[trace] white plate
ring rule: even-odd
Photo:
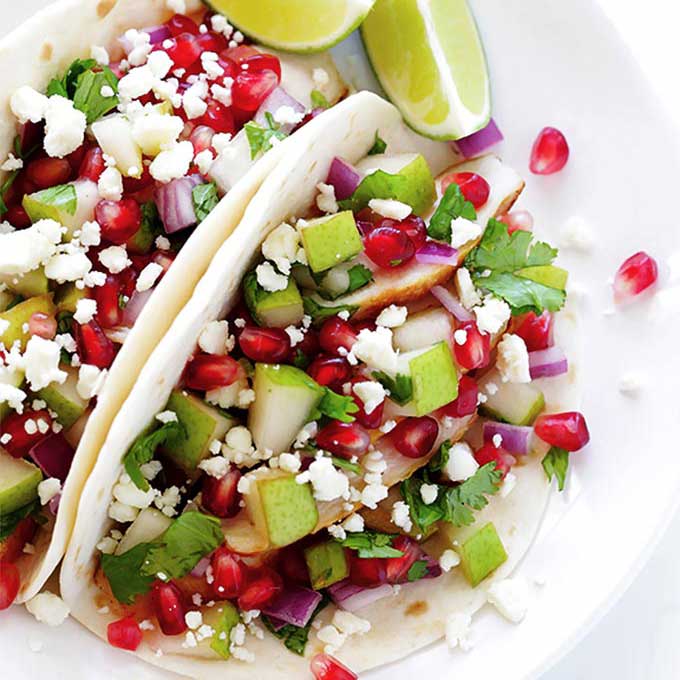
[[[674,345],[680,333],[680,240],[675,203],[680,166],[677,132],[661,111],[630,54],[593,2],[586,0],[478,0],[472,3],[481,27],[490,62],[494,92],[494,115],[507,137],[501,155],[527,177],[528,187],[520,202],[536,215],[538,234],[558,243],[560,226],[573,214],[586,218],[598,237],[590,255],[561,252],[561,261],[571,271],[571,281],[586,293],[582,303],[586,349],[582,371],[585,395],[584,408],[593,435],[589,449],[573,456],[574,472],[568,494],[553,501],[543,531],[520,569],[528,578],[545,578],[526,620],[519,626],[508,625],[490,612],[483,612],[474,625],[475,650],[451,655],[444,645],[437,645],[398,664],[368,675],[375,680],[409,676],[525,679],[537,677],[578,641],[630,583],[675,509],[680,476],[674,433],[680,418],[675,381],[680,374],[680,354]],[[102,644],[71,621],[54,631],[38,625],[20,608],[0,617],[3,677],[115,679],[142,680],[169,677]],[[614,314],[607,282],[624,258],[642,248],[655,255],[666,270],[663,290],[655,298]],[[548,178],[531,177],[527,168],[529,149],[538,130],[549,123],[565,131],[573,153],[566,171]],[[621,397],[616,386],[623,371],[642,370],[649,381],[640,400]],[[33,0],[1,11],[11,21],[45,2]],[[41,653],[31,653],[28,648],[42,645]]]

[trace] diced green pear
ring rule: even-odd
[[[543,265],[524,268],[517,271],[517,275],[523,278],[529,279],[546,286],[562,290],[566,288],[568,277],[568,272],[561,268],[551,265]]]
[[[57,313],[68,312],[72,314],[76,312],[77,303],[82,299],[87,297],[87,291],[79,289],[72,283],[67,283],[60,287],[55,294],[55,302]]]
[[[249,411],[248,425],[257,448],[262,451],[269,449],[276,455],[289,449],[301,428],[308,422],[310,415],[322,399],[325,390],[303,371],[292,366],[286,365],[257,364],[255,368],[254,388],[255,400]]]
[[[32,315],[36,313],[43,313],[49,315],[53,315],[55,310],[51,294],[47,294],[40,296],[30,298],[13,307],[9,310],[0,314],[0,319],[9,322],[10,325],[0,337],[0,342],[2,342],[6,348],[10,348],[14,342],[19,341],[22,351],[30,336],[29,332],[24,330],[24,325],[28,323]]]
[[[298,484],[294,475],[288,474],[279,476],[265,477],[256,480],[263,512],[271,545],[276,548],[291,544],[311,533],[314,529],[318,520],[318,512],[310,483]]]
[[[336,541],[330,540],[305,548],[304,555],[308,570],[311,584],[314,590],[321,590],[348,577],[349,573],[349,567],[344,548]]]
[[[13,293],[27,298],[46,294],[49,290],[49,282],[44,272],[44,268],[40,267],[36,269],[21,275],[4,275],[0,276],[0,282],[4,283]]]
[[[166,531],[172,523],[172,520],[157,509],[149,507],[142,510],[127,530],[118,545],[115,551],[116,556],[122,554],[142,543],[148,543],[153,541]]]
[[[312,271],[316,273],[330,269],[340,263],[351,259],[363,250],[363,243],[352,212],[348,210],[308,221],[301,231],[301,237],[309,265]]]
[[[0,516],[11,513],[33,501],[38,497],[37,487],[42,480],[42,474],[38,467],[22,459],[16,459],[0,450]]]
[[[206,403],[199,398],[185,391],[175,390],[171,395],[166,408],[176,414],[179,421],[185,428],[185,434],[175,436],[169,439],[163,447],[164,453],[170,457],[187,472],[195,471],[199,463],[209,455],[209,446],[214,439],[222,440],[227,432],[236,424],[235,420],[225,416],[222,412]]]
[[[531,384],[503,382],[501,377],[497,371],[493,371],[482,378],[479,384],[480,393],[486,394],[486,401],[480,405],[480,412],[488,417],[515,425],[524,426],[531,425],[545,406],[544,394]],[[491,383],[495,384],[496,389],[487,390],[487,386]]]
[[[142,157],[142,151],[135,141],[133,136],[131,123],[123,115],[115,114],[99,120],[91,125],[92,131],[104,153],[113,157],[120,172],[125,176],[140,178],[143,170]]]
[[[208,625],[213,629],[214,633],[210,638],[206,638],[199,643],[199,645],[209,645],[212,650],[223,659],[229,659],[231,656],[230,648],[231,644],[230,636],[232,629],[241,621],[238,609],[228,601],[224,600],[219,602],[214,607],[203,610],[203,623]]]
[[[493,523],[490,522],[480,529],[464,542],[458,550],[461,561],[461,567],[466,578],[474,588],[505,562],[509,558]]]
[[[256,322],[264,327],[285,328],[290,325],[298,325],[304,316],[303,301],[296,283],[294,279],[290,276],[286,290],[270,292],[265,290],[258,284],[255,271],[251,271],[246,276],[243,283],[244,296],[246,304]]]
[[[0,370],[0,383],[4,384],[8,384],[19,389],[21,387],[24,381],[24,373],[21,371],[12,371],[5,367],[1,367]],[[12,409],[8,403],[2,402],[0,405],[0,422],[2,422]]]
[[[36,397],[45,401],[50,409],[57,413],[59,423],[66,429],[70,428],[85,412],[89,404],[88,400],[82,398],[77,392],[78,374],[77,370],[67,366],[62,366],[61,369],[67,372],[67,380],[61,384],[54,382],[36,393]]]
[[[316,290],[319,286],[312,275],[311,271],[307,265],[297,264],[292,267],[292,276],[298,285],[298,287],[307,290]]]
[[[393,341],[394,347],[402,352],[408,352],[425,348],[435,343],[442,341],[450,343],[455,329],[453,318],[444,308],[438,307],[414,314],[409,316],[404,324],[393,329]]]
[[[63,224],[65,219],[74,215],[77,208],[78,199],[74,185],[70,183],[56,186],[33,193],[24,196],[22,203],[24,209],[33,223],[43,219],[51,219]]]
[[[426,415],[456,399],[458,392],[458,376],[449,345],[443,341],[438,343],[432,348],[410,360],[409,364],[413,387],[413,399],[418,416]]]

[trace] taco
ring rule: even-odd
[[[486,602],[486,588],[510,574],[533,541],[548,494],[548,483],[529,439],[530,425],[545,405],[543,392],[529,380],[525,342],[507,330],[518,323],[510,313],[556,311],[564,304],[562,271],[552,265],[556,251],[537,243],[527,264],[531,233],[511,235],[500,220],[524,187],[521,178],[492,155],[462,163],[447,145],[422,139],[406,128],[393,105],[363,92],[331,110],[262,184],[229,242],[219,250],[193,296],[157,348],[113,424],[80,502],[79,519],[60,574],[62,594],[75,617],[102,638],[155,664],[190,677],[252,677],[254,661],[257,678],[304,677],[311,665],[317,677],[356,677],[352,672],[326,675],[320,670],[342,662],[356,672],[399,658],[441,637],[452,614],[464,621]],[[481,442],[480,408],[505,435],[509,448]],[[494,254],[505,263],[503,273],[493,270]]]
[[[249,44],[222,16],[206,12],[200,2],[188,16],[173,14],[162,0],[67,1],[49,7],[0,42],[2,81],[0,136],[3,180],[0,190],[0,214],[4,220],[0,237],[0,341],[4,348],[0,370],[0,559],[10,582],[20,581],[19,602],[34,596],[61,559],[74,522],[78,496],[109,426],[145,361],[189,296],[214,254],[235,227],[262,180],[287,152],[290,136],[347,93],[329,55],[304,57],[278,55]]]

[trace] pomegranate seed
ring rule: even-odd
[[[97,303],[97,308],[96,319],[102,328],[113,328],[120,325],[122,321],[123,311],[121,308],[119,299],[122,292],[119,279],[116,275],[108,274],[104,285],[95,287],[92,292]]]
[[[14,562],[24,554],[23,549],[25,545],[33,539],[38,527],[37,522],[31,517],[27,517],[19,522],[13,532],[0,543],[0,564],[3,562]]]
[[[142,214],[138,203],[132,199],[124,199],[118,202],[103,200],[98,203],[95,209],[96,221],[100,224],[102,238],[117,245],[122,245],[137,232],[141,225],[142,219]]]
[[[233,134],[236,130],[236,127],[233,114],[230,108],[227,107],[215,100],[210,100],[205,113],[195,121],[197,126],[205,126],[211,128],[214,132],[219,133]]]
[[[322,349],[330,354],[337,355],[341,354],[339,350],[341,347],[345,352],[349,352],[357,339],[357,332],[350,324],[337,316],[334,316],[325,321],[320,330],[319,335],[319,342]]]
[[[196,36],[189,32],[184,32],[169,40],[169,47],[164,48],[168,55],[173,61],[175,68],[182,68],[186,69],[193,65],[200,57],[202,51],[200,45],[197,41]]]
[[[421,458],[430,452],[437,438],[439,431],[439,426],[436,420],[427,416],[406,418],[398,423],[396,427],[390,432],[390,438],[398,452],[409,458]]]
[[[45,189],[65,183],[70,179],[72,170],[70,164],[67,159],[51,158],[43,158],[29,162],[26,172],[27,178],[36,185],[39,190]]]
[[[316,358],[310,365],[307,370],[308,374],[320,385],[329,387],[336,391],[342,390],[342,384],[349,380],[351,376],[351,368],[348,362],[342,357],[333,357],[321,355]]]
[[[87,141],[74,151],[66,156],[66,158],[70,166],[72,175],[77,175],[81,166],[85,156],[90,147],[88,141]]]
[[[539,416],[534,425],[534,432],[541,439],[550,445],[570,451],[577,451],[583,448],[590,440],[590,436],[584,416],[578,412],[566,412],[558,414],[551,414]]]
[[[107,637],[109,644],[114,647],[130,651],[135,651],[141,643],[143,635],[141,630],[136,620],[131,615],[108,624],[107,631]]]
[[[227,48],[228,43],[225,37],[220,34],[210,32],[205,34],[201,34],[197,37],[197,41],[203,52],[211,52],[218,53]]]
[[[138,178],[130,177],[123,177],[123,181],[124,193],[127,195],[138,194],[145,190],[150,188],[154,184],[154,180],[150,173],[149,166],[143,166],[142,176]],[[142,202],[144,201],[140,198]]]
[[[361,399],[352,391],[352,395],[356,405],[359,407],[359,411],[353,415],[358,423],[369,429],[376,429],[382,424],[384,411],[385,402],[384,401],[379,405],[368,415],[365,410],[365,405]],[[351,380],[353,385],[360,383],[366,382],[366,379],[361,377],[357,377]]]
[[[220,56],[217,62],[220,67],[224,70],[224,74],[218,77],[218,82],[225,86],[229,85],[240,71],[240,69],[236,62],[229,58],[228,57]],[[226,78],[231,78],[230,83],[225,83]]]
[[[172,36],[177,37],[183,33],[187,33],[195,35],[199,35],[199,26],[190,18],[181,14],[176,14],[168,20],[166,24]]]
[[[223,58],[227,58],[232,60],[240,66],[240,64],[250,57],[258,55],[259,53],[255,48],[249,45],[243,45],[243,44],[236,47],[225,50],[219,55]]]
[[[15,565],[9,562],[0,562],[0,610],[4,610],[10,607],[17,597],[20,587],[20,577],[18,569]]]
[[[444,192],[450,184],[454,183],[458,185],[465,199],[471,203],[477,209],[483,206],[488,200],[490,193],[490,187],[487,181],[481,176],[475,173],[468,172],[454,173],[444,178],[441,187]]]
[[[184,377],[185,384],[188,388],[203,391],[207,391],[228,386],[234,383],[242,370],[240,364],[230,356],[222,355],[198,354],[186,366]]]
[[[197,154],[205,150],[212,148],[212,142],[215,131],[211,128],[204,125],[199,125],[191,132],[190,140],[194,148],[194,153]]]
[[[12,411],[3,419],[0,429],[1,435],[8,435],[12,438],[4,446],[9,454],[18,459],[27,456],[31,448],[45,437],[45,432],[41,432],[39,425],[41,421],[51,428],[52,419],[47,410],[26,410],[21,414]],[[27,424],[30,432],[27,431]]]
[[[349,551],[350,573],[349,579],[352,584],[365,587],[373,587],[384,584],[387,580],[385,559],[381,558],[360,558],[355,551]]]
[[[238,469],[234,468],[228,471],[225,475],[218,479],[210,475],[205,476],[202,489],[202,505],[210,512],[214,515],[221,518],[227,518],[235,516],[240,511],[239,504],[241,496],[237,489],[238,483],[241,477],[241,473]]]
[[[478,387],[476,381],[469,376],[465,375],[460,378],[458,389],[458,395],[456,399],[440,409],[440,413],[446,416],[458,418],[470,415],[476,411],[478,403]]]
[[[374,263],[383,268],[388,269],[398,267],[410,261],[415,256],[415,246],[405,231],[400,230],[393,227],[378,227],[371,231],[364,239],[364,243],[366,254]]]
[[[276,75],[279,82],[281,78],[281,68],[280,61],[275,55],[261,53],[257,53],[247,57],[240,62],[242,64],[248,64],[248,72],[259,72],[267,70],[273,71]]]
[[[415,215],[411,215],[401,221],[390,225],[386,225],[384,220],[380,222],[378,226],[392,226],[397,229],[406,233],[409,238],[412,242],[416,251],[423,246],[427,238],[427,229],[423,219]]]
[[[487,334],[482,334],[474,321],[468,321],[461,324],[457,330],[462,330],[466,332],[466,341],[461,345],[454,341],[454,354],[459,367],[469,370],[481,368],[489,364],[490,358],[490,336]]]
[[[658,279],[658,267],[656,261],[645,252],[638,252],[625,260],[616,273],[613,286],[615,302],[620,303],[628,301],[654,285]]]
[[[151,259],[154,263],[159,264],[162,268],[164,274],[167,273],[175,259],[177,254],[176,252],[162,251],[158,251],[153,254]]]
[[[566,139],[562,132],[552,127],[545,127],[539,134],[532,148],[530,162],[530,169],[532,173],[540,175],[548,175],[558,172],[563,169],[568,161],[570,152],[568,144]]]
[[[523,316],[515,320],[516,326],[514,333],[522,338],[526,345],[528,351],[535,351],[545,349],[553,345],[553,315],[549,312],[545,310],[539,317],[533,312],[529,312]]]
[[[32,314],[29,320],[29,334],[32,336],[36,335],[45,339],[52,339],[55,337],[57,329],[57,323],[54,316],[39,312]]]
[[[349,423],[333,421],[318,431],[316,438],[317,445],[321,448],[348,460],[354,456],[361,457],[368,451],[371,441],[370,435],[362,426],[355,422]]]
[[[357,680],[358,676],[332,656],[325,654],[318,654],[312,658],[310,665],[311,671],[316,680]]]
[[[43,148],[43,143],[45,126],[44,122],[35,123],[28,121],[22,128],[20,133],[21,139],[21,147],[22,155],[26,155],[29,151],[38,147]]]
[[[310,328],[304,334],[303,340],[290,349],[291,351],[288,360],[289,363],[294,363],[295,359],[300,355],[303,355],[308,363],[319,351],[319,343],[318,334],[314,330]]]
[[[18,229],[28,228],[32,223],[30,218],[21,204],[15,204],[9,207],[5,215],[5,219],[13,226]]]
[[[282,329],[272,329],[247,326],[242,330],[239,340],[241,351],[250,359],[257,362],[277,363],[283,361],[289,354],[291,348],[289,335]]]
[[[278,568],[286,584],[292,584],[309,587],[310,584],[309,573],[303,553],[297,544],[284,548],[280,553],[278,563]]]
[[[164,634],[169,636],[182,634],[187,627],[185,620],[186,608],[183,594],[177,585],[171,582],[165,583],[157,580],[152,588],[151,597],[152,606],[160,627]]]
[[[255,112],[262,103],[278,84],[279,80],[277,75],[274,71],[267,69],[267,70],[251,72],[250,70],[241,71],[237,76],[232,86],[232,101],[234,106],[243,111]]]
[[[502,472],[503,480],[507,474],[516,462],[516,458],[503,449],[495,446],[493,442],[489,442],[474,453],[475,460],[481,467],[491,462],[496,462],[496,469]]]
[[[328,654],[318,654],[311,660],[310,667],[316,680],[356,680],[359,676],[337,660]]]
[[[78,173],[79,177],[89,179],[97,183],[106,166],[101,148],[97,147],[91,147],[86,153],[81,165]]]
[[[82,363],[92,364],[100,368],[109,368],[113,362],[116,352],[115,347],[112,341],[106,337],[100,326],[93,320],[84,325],[74,324],[74,332],[78,349],[78,353]]]
[[[217,550],[212,556],[211,563],[213,574],[213,589],[218,599],[235,599],[241,594],[245,580],[245,571],[244,566],[238,557],[223,547]]]
[[[413,565],[422,555],[422,551],[417,542],[407,536],[402,535],[393,540],[392,545],[393,548],[403,553],[402,557],[386,558],[386,574],[387,582],[391,584],[398,584],[408,582],[408,573]]]
[[[506,213],[499,218],[499,221],[503,222],[508,228],[508,234],[511,234],[518,230],[531,232],[533,230],[534,220],[530,212],[523,210],[511,211],[513,212]]]
[[[255,609],[262,609],[279,595],[283,588],[281,577],[271,569],[267,567],[262,567],[255,572],[247,584],[238,598],[238,605],[241,610],[248,611]]]

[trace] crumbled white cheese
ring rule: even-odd
[[[327,214],[333,214],[338,212],[339,208],[335,194],[335,189],[333,185],[323,183],[319,183],[315,186],[319,192],[316,198],[317,207],[323,212]]]
[[[208,86],[205,81],[199,80],[190,86],[185,92],[183,96],[183,107],[188,119],[192,120],[205,114],[207,110],[207,103],[205,100],[208,94]]]
[[[288,276],[278,273],[270,262],[265,262],[257,266],[256,270],[257,282],[263,289],[269,292],[281,291],[286,289],[288,285]]]
[[[465,345],[468,338],[468,334],[466,330],[462,329],[457,329],[454,333],[454,340],[456,344],[460,346]]]
[[[591,250],[595,242],[594,235],[592,230],[585,220],[579,217],[572,216],[565,223],[561,231],[561,246],[565,248],[587,253]]]
[[[640,373],[631,371],[623,374],[619,379],[618,388],[621,393],[630,397],[638,397],[643,388],[645,383],[645,377]]]
[[[203,623],[203,619],[202,615],[200,611],[190,611],[185,614],[185,622],[188,628],[192,630],[198,629]]]
[[[170,71],[173,65],[172,60],[166,52],[161,50],[158,50],[148,55],[147,64],[155,77],[161,79],[165,78]]]
[[[140,273],[136,283],[136,291],[141,292],[151,289],[154,285],[163,271],[163,267],[155,262],[151,262],[145,266],[143,270]]]
[[[451,221],[451,228],[452,232],[451,239],[451,245],[455,248],[459,248],[473,240],[478,239],[482,233],[482,226],[463,217],[459,217]]]
[[[153,178],[162,183],[167,183],[174,179],[184,177],[187,173],[194,156],[193,144],[189,141],[180,141],[169,149],[161,152],[154,160],[149,167],[149,171]]]
[[[321,628],[317,633],[317,637],[321,642],[325,643],[324,651],[329,654],[334,654],[337,650],[343,646],[346,641],[347,637],[346,635],[341,633],[334,625],[328,625]]]
[[[436,484],[422,484],[420,488],[420,492],[422,500],[425,505],[429,505],[433,503],[437,499],[438,493],[438,488]]]
[[[108,51],[103,46],[92,45],[90,52],[91,58],[95,60],[98,64],[104,66],[108,66],[110,62],[110,57]]]
[[[497,366],[503,382],[520,383],[527,383],[531,382],[528,353],[525,342],[520,336],[512,334],[505,334],[498,345]]]
[[[353,385],[352,388],[357,397],[363,402],[365,414],[369,415],[375,411],[384,401],[386,397],[386,392],[382,384],[376,381],[365,381]]]
[[[298,473],[301,467],[301,460],[299,454],[283,453],[279,456],[279,468],[283,470],[294,474]]]
[[[502,444],[503,440],[503,436],[498,433],[495,433],[492,438],[492,442],[495,447],[496,448],[500,448]]]
[[[138,488],[127,475],[122,475],[120,479],[113,489],[113,496],[116,501],[130,507],[138,509],[144,509],[150,506],[154,499],[158,494],[157,490],[150,488],[146,491]]]
[[[348,636],[357,635],[363,635],[367,633],[371,630],[371,625],[370,621],[363,619],[348,611],[337,609],[333,617],[332,623],[341,633]]]
[[[275,263],[279,271],[286,275],[290,273],[292,263],[298,261],[298,255],[300,248],[300,236],[296,229],[286,223],[282,223],[268,235],[262,245],[262,253],[265,258]]]
[[[99,252],[98,257],[99,261],[113,274],[119,273],[131,265],[131,262],[127,256],[127,249],[123,246],[109,246]]]
[[[382,310],[376,319],[376,324],[379,326],[394,328],[402,326],[406,321],[408,314],[408,309],[404,306],[399,306],[392,304]]]
[[[458,442],[453,444],[449,452],[449,458],[443,470],[443,474],[451,481],[456,482],[461,482],[466,480],[472,476],[479,469],[479,465],[475,459],[471,448],[466,442]]]
[[[398,366],[398,355],[392,345],[392,331],[384,326],[379,326],[373,331],[367,328],[361,330],[356,341],[351,350],[351,354],[365,363],[372,368],[391,374],[395,374]]]
[[[115,167],[107,167],[102,173],[98,181],[98,187],[99,195],[104,199],[119,202],[122,198],[124,189],[122,176],[119,170]]]
[[[0,404],[5,403],[18,413],[23,413],[23,403],[27,396],[26,392],[10,384],[0,382]],[[8,442],[3,442],[0,437],[0,443],[5,444]],[[3,435],[5,438],[7,435]]]
[[[526,616],[529,606],[529,602],[530,596],[529,587],[525,579],[521,577],[515,577],[499,581],[493,584],[488,588],[487,595],[488,602],[495,606],[501,615],[513,623],[520,623]]]
[[[452,650],[458,647],[463,651],[468,651],[472,646],[468,639],[470,632],[472,620],[471,616],[466,613],[453,613],[447,618],[445,627],[446,633],[446,640],[449,647]]]
[[[125,100],[137,99],[144,96],[150,92],[153,88],[156,78],[153,72],[149,66],[145,64],[132,69],[124,76],[119,80],[118,87],[120,97]]]
[[[172,517],[177,514],[176,507],[181,502],[181,496],[179,488],[175,485],[168,487],[162,494],[155,496],[153,503],[162,513],[168,517]]]
[[[79,368],[78,381],[76,387],[76,391],[81,398],[88,400],[100,393],[107,375],[107,370],[102,370],[97,366],[89,364],[82,364]]]
[[[399,221],[403,220],[412,213],[412,209],[409,205],[393,199],[382,199],[374,198],[369,201],[369,208],[374,212],[386,218],[393,219]]]
[[[473,311],[476,318],[478,328],[482,333],[493,334],[498,333],[509,319],[511,314],[510,309],[506,302],[492,296],[488,296],[484,301],[482,305],[474,307]]]
[[[228,473],[230,468],[230,463],[224,456],[213,456],[204,460],[199,463],[198,467],[209,475],[215,478],[220,479]]]
[[[26,609],[35,617],[37,621],[47,624],[48,626],[55,627],[61,625],[66,619],[70,613],[70,609],[62,599],[56,595],[48,591],[44,591],[25,603]]]
[[[0,166],[0,170],[11,172],[17,170],[22,169],[24,165],[22,158],[16,158],[13,153],[9,153],[8,157],[4,163]]]
[[[93,319],[97,312],[97,304],[96,300],[89,298],[83,298],[78,300],[76,306],[76,310],[73,317],[76,322],[80,324],[86,324]]]
[[[396,501],[392,507],[391,515],[391,519],[394,524],[408,533],[412,530],[413,526],[410,516],[410,512],[408,504],[403,501]]]
[[[44,148],[48,155],[52,157],[62,158],[79,148],[83,143],[87,122],[85,114],[74,107],[73,102],[58,95],[53,95],[49,100],[45,116],[46,123],[45,128]]]
[[[377,508],[378,503],[388,497],[389,488],[382,484],[378,484],[368,483],[361,492],[361,503],[365,506],[371,509]]]
[[[61,384],[67,379],[67,373],[59,369],[60,354],[61,348],[56,342],[37,336],[32,336],[27,344],[23,359],[23,364],[26,379],[33,391],[41,390],[54,382]]]
[[[10,107],[12,112],[21,124],[25,124],[29,121],[36,123],[40,122],[45,116],[49,102],[47,97],[28,86],[22,86],[13,93],[10,100]]]
[[[201,350],[209,354],[216,355],[224,355],[234,347],[234,339],[229,333],[229,326],[227,321],[210,321],[204,328],[199,337],[198,343]]]
[[[143,464],[139,467],[143,477],[148,481],[155,479],[162,469],[162,463],[157,460],[153,460]]]
[[[163,149],[173,148],[184,127],[184,123],[180,117],[163,114],[153,110],[134,118],[132,125],[132,137],[146,155],[157,157]],[[162,51],[153,54],[164,54]]]
[[[79,240],[84,247],[97,246],[101,244],[101,229],[99,224],[95,221],[87,221],[82,225]]]
[[[51,257],[47,263],[44,270],[46,277],[60,283],[77,281],[89,273],[92,267],[92,263],[84,252],[76,251],[77,252],[59,253]]]
[[[34,270],[56,253],[56,245],[61,241],[61,225],[51,220],[42,220],[26,229],[0,234],[0,274],[13,275],[19,275]]]
[[[349,499],[349,481],[346,475],[334,467],[331,459],[326,457],[321,457],[313,462],[310,466],[307,472],[297,476],[296,480],[301,483],[311,482],[315,499],[321,501],[331,501],[340,498]]]
[[[443,571],[447,573],[460,564],[460,558],[457,552],[451,549],[446,549],[442,554],[439,560],[439,564]]]
[[[364,519],[361,515],[354,513],[348,517],[342,524],[343,529],[347,532],[360,532],[364,531],[365,524]]]
[[[38,493],[41,505],[43,506],[50,502],[51,499],[61,492],[61,483],[59,479],[55,478],[47,478],[39,483],[38,488]]]
[[[177,414],[171,410],[166,410],[161,412],[156,415],[156,420],[164,424],[171,422],[177,422],[178,420]]]

